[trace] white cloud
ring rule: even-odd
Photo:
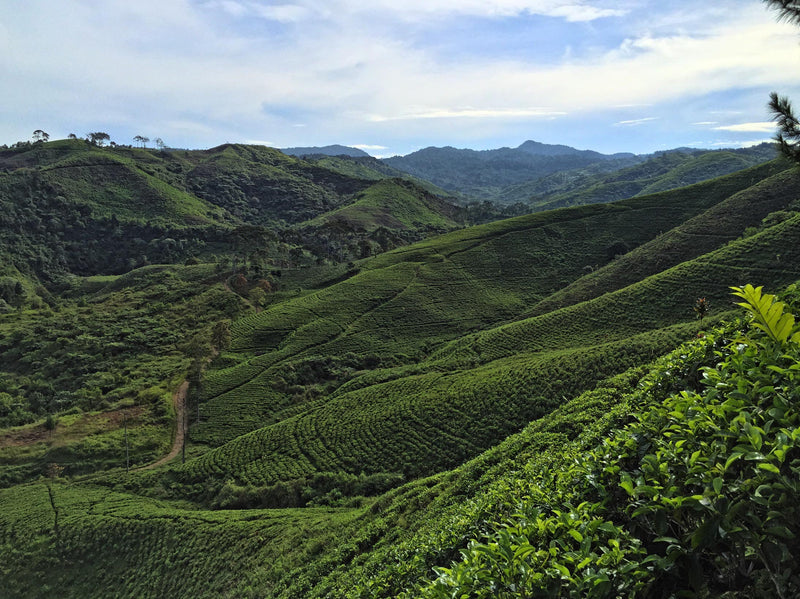
[[[444,119],[464,118],[473,119],[521,118],[540,117],[552,117],[565,116],[566,112],[543,108],[497,109],[483,109],[465,108],[463,109],[431,109],[418,112],[397,114],[392,116],[376,115],[370,115],[369,120],[376,122],[399,120]]]
[[[767,133],[775,131],[776,125],[774,122],[751,122],[749,123],[743,123],[739,124],[713,127],[714,130],[736,132],[750,132]]]
[[[751,9],[721,12],[718,19],[704,21],[700,30],[661,25],[654,16],[644,23],[630,19],[652,11],[664,23],[663,4],[648,1],[478,0],[306,0],[270,2],[251,0],[139,0],[125,3],[76,0],[70,3],[27,0],[5,14],[0,31],[0,78],[4,83],[0,115],[0,144],[27,137],[37,128],[66,133],[119,127],[123,133],[157,135],[175,145],[214,144],[223,139],[267,138],[284,147],[294,146],[300,125],[316,146],[348,139],[380,139],[395,149],[400,138],[419,143],[494,136],[499,129],[522,137],[551,120],[567,115],[564,126],[583,115],[604,113],[597,128],[647,121],[635,118],[647,109],[621,113],[627,108],[654,107],[663,124],[670,121],[662,106],[714,94],[715,111],[704,110],[684,118],[710,126],[718,123],[700,119],[717,117],[721,123],[764,120],[766,113],[733,115],[721,98],[731,90],[767,87],[790,94],[799,85],[797,27],[774,22],[773,15],[753,0]],[[536,31],[530,31],[530,47],[499,60],[478,38],[462,40],[473,51],[445,63],[429,43],[454,25],[451,18],[492,19],[497,32],[515,15],[553,16],[564,31],[575,32],[552,56],[560,57],[567,44],[573,48],[568,57],[555,63],[539,60]],[[605,24],[618,26],[625,43],[588,49],[580,40],[601,27],[572,23],[613,16]],[[711,10],[682,0],[687,12]],[[618,131],[633,135],[637,128],[619,126]]]
[[[305,7],[291,4],[262,6],[251,2],[250,7],[252,13],[262,18],[273,20],[284,23],[293,23],[302,21],[311,17],[313,13]]]
[[[346,144],[350,147],[360,149],[365,151],[370,150],[383,150],[390,149],[386,146],[379,145],[363,144]]]
[[[696,122],[690,123],[694,126],[707,126],[714,125],[718,124],[718,121],[699,121],[701,122]]]
[[[628,11],[616,9],[602,9],[590,6],[573,4],[555,8],[549,12],[547,16],[555,16],[564,17],[567,21],[572,22],[592,21],[600,18],[609,17],[623,17]]]
[[[733,147],[746,148],[755,146],[759,145],[763,143],[773,143],[775,140],[767,138],[766,139],[762,138],[762,139],[742,141],[727,141],[715,142],[711,144],[712,146],[723,147]]]
[[[618,17],[627,14],[629,10],[616,8],[602,8],[597,6],[598,2],[551,0],[496,0],[489,2],[482,0],[407,0],[401,3],[394,0],[374,0],[367,2],[360,0],[335,0],[325,3],[331,12],[343,12],[390,13],[399,18],[414,19],[424,16],[444,17],[458,15],[495,18],[500,17],[510,17],[526,14],[563,18],[570,22],[590,21],[606,17]]]
[[[643,118],[629,120],[625,120],[614,123],[615,126],[637,126],[651,121],[658,120],[658,117],[647,117]]]
[[[239,2],[232,0],[220,0],[217,4],[220,8],[229,14],[235,17],[239,17],[243,16],[248,13],[247,7],[243,4]]]

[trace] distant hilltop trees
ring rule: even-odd
[[[100,131],[86,133],[84,140],[89,143],[99,147],[104,147],[107,143],[111,148],[120,147],[125,147],[125,144],[118,144],[111,140],[111,136],[106,132]],[[50,134],[41,129],[35,129],[32,134],[32,141],[19,141],[11,145],[11,148],[23,148],[29,146],[33,143],[44,143],[50,141]],[[147,148],[147,144],[152,140],[149,137],[141,135],[137,135],[132,138],[135,143],[143,148]],[[162,151],[166,149],[167,145],[160,137],[156,137],[153,141],[155,147]],[[81,139],[74,133],[69,133],[66,139],[73,140]],[[7,145],[2,145],[1,148],[10,148]]]

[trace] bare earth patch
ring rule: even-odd
[[[79,436],[93,430],[100,431],[122,429],[124,418],[134,422],[144,416],[146,410],[145,406],[134,406],[111,411],[84,415],[72,422],[68,426],[58,423],[53,431],[48,431],[43,423],[32,426],[28,426],[7,430],[0,434],[0,449],[11,447],[23,447],[49,441],[57,443],[65,437]]]

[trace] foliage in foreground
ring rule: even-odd
[[[665,368],[632,398],[640,404],[627,427],[614,431],[595,449],[564,460],[558,469],[532,471],[520,485],[508,506],[511,515],[496,523],[484,538],[472,541],[458,564],[437,570],[440,577],[424,591],[427,597],[795,597],[800,591],[800,578],[794,558],[799,552],[800,514],[800,338],[784,303],[750,286],[733,289],[751,316],[752,324],[747,333],[728,340],[721,332],[684,349],[684,362],[715,344],[718,362],[702,369],[702,380],[696,387],[660,399],[672,373]]]

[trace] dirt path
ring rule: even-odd
[[[183,447],[188,422],[187,405],[187,394],[189,385],[189,381],[184,381],[175,393],[173,397],[176,419],[176,431],[173,445],[169,453],[160,459],[139,469],[143,470],[155,468],[164,464],[175,458],[181,451]]]

